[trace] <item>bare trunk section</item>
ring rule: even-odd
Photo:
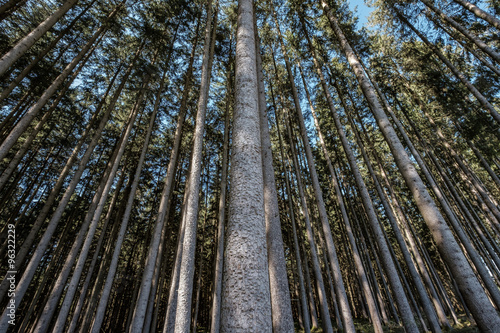
[[[219,333],[220,327],[220,314],[221,300],[222,280],[223,260],[225,231],[226,211],[227,176],[228,166],[230,126],[230,106],[232,101],[231,97],[232,93],[232,81],[231,77],[232,67],[232,51],[230,48],[229,55],[226,71],[226,78],[227,82],[226,87],[226,103],[224,129],[224,139],[222,157],[222,165],[220,191],[218,220],[217,237],[217,247],[215,261],[215,266],[212,309],[211,312],[211,333]],[[230,47],[233,46],[231,42]]]
[[[26,36],[24,38],[17,42],[17,44],[0,59],[0,76],[2,76],[17,59],[18,59],[32,46],[71,8],[79,1],[77,0],[68,0],[57,10],[45,20],[41,23],[32,31]]]
[[[206,23],[200,92],[198,101],[196,123],[194,131],[194,140],[190,168],[189,178],[186,185],[187,196],[185,198],[185,226],[182,252],[178,293],[178,298],[175,325],[175,332],[189,332],[191,321],[191,307],[195,266],[196,239],[199,205],[200,186],[203,156],[203,140],[205,129],[206,110],[207,106],[215,41],[215,33],[217,26],[217,16],[214,21],[213,34],[211,37],[212,29],[212,0],[207,0],[207,21]]]
[[[266,236],[263,188],[262,152],[256,63],[253,0],[239,0],[238,23],[236,41],[235,107],[233,119],[233,139],[230,178],[229,208],[224,265],[221,322],[221,331],[225,333],[234,332],[272,332],[272,323]]]
[[[262,63],[259,38],[256,23],[255,25],[256,36],[257,78],[258,82],[262,151],[264,190],[264,195],[266,226],[266,232],[268,251],[270,287],[273,325],[273,333],[293,333],[294,329],[289,290],[286,264],[284,252],[278,201],[274,171],[266,103],[262,69]]]
[[[485,20],[486,21],[494,26],[498,29],[500,29],[500,20],[471,3],[467,1],[463,0],[452,0],[455,2],[459,4],[473,13],[478,17]]]

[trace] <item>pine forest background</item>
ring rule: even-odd
[[[496,0],[369,0],[371,28],[360,27],[346,0],[317,0],[193,0],[1,0],[0,5],[0,285],[0,332],[378,332],[500,332],[500,3]]]

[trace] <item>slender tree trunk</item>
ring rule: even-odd
[[[43,333],[48,329],[51,319],[56,309],[71,269],[76,258],[77,253],[80,249],[80,254],[72,275],[62,306],[62,316],[61,320],[65,321],[68,312],[70,307],[86,261],[95,232],[99,223],[101,214],[112,186],[119,164],[124,153],[134,124],[137,116],[142,108],[142,102],[151,76],[146,74],[139,96],[129,117],[127,126],[122,135],[118,149],[112,158],[108,163],[109,172],[105,177],[107,180],[101,192],[98,190],[99,195],[93,199],[93,203],[96,202],[95,211],[89,210],[76,240],[66,261],[62,272],[58,278],[49,298],[45,305],[42,315],[37,324],[36,331]],[[59,321],[57,324],[62,325],[54,329],[55,332],[64,328],[64,322]]]
[[[29,74],[31,70],[48,52],[52,50],[57,43],[73,28],[76,22],[86,13],[88,9],[92,7],[96,0],[92,0],[81,12],[78,16],[74,18],[71,22],[64,30],[60,32],[58,36],[33,59],[29,64],[29,65],[24,68],[9,85],[8,87],[1,92],[0,97],[0,102],[2,102],[23,79]]]
[[[123,5],[125,0],[122,1],[107,17],[105,21],[89,40],[78,54],[64,69],[40,97],[37,102],[26,113],[13,129],[9,135],[0,146],[0,161],[6,156],[8,152],[14,145],[29,125],[35,116],[41,111],[43,107],[73,70],[76,66],[86,54],[100,35],[106,32],[107,28],[107,22],[118,13],[118,11]]]
[[[233,139],[230,178],[231,188],[229,198],[229,208],[224,265],[221,316],[221,329],[223,333],[236,332],[272,332],[272,324],[265,222],[263,188],[263,175],[261,150],[260,123],[255,45],[253,1],[247,0],[238,0],[238,21],[236,41],[235,76],[235,107],[233,119]]]
[[[317,117],[314,109],[303,73],[299,63],[299,69],[301,74],[304,87],[310,108],[323,152],[331,177],[332,184],[334,188],[337,199],[345,226],[349,241],[353,252],[354,262],[363,291],[370,313],[370,318],[374,327],[374,332],[383,332],[381,321],[377,310],[374,298],[366,277],[366,272],[365,272],[352,230],[348,215],[343,201],[343,197],[339,187],[337,178],[333,168],[328,150],[327,150]]]
[[[117,269],[119,256],[122,244],[125,237],[125,233],[130,219],[137,188],[139,183],[141,173],[146,154],[158,109],[158,105],[156,104],[150,119],[150,122],[146,134],[134,177],[128,199],[126,208],[118,235],[113,252],[113,256],[110,264],[107,269],[108,273],[106,278],[106,282],[103,289],[98,305],[91,332],[100,332],[101,327],[114,278]],[[55,328],[53,332],[57,332]]]
[[[189,176],[186,186],[187,195],[184,213],[185,215],[185,227],[182,247],[183,245],[179,282],[177,307],[175,325],[175,332],[189,332],[191,323],[191,307],[195,264],[196,238],[199,206],[200,184],[200,177],[202,169],[203,141],[205,126],[206,110],[210,85],[211,70],[213,59],[213,53],[215,42],[215,32],[217,19],[215,19],[214,29],[214,33],[211,39],[212,11],[212,0],[207,0],[207,21],[205,31],[204,51],[203,58],[200,92],[197,109],[197,113]]]
[[[68,0],[57,10],[40,24],[24,38],[17,42],[17,44],[0,59],[0,76],[2,76],[17,59],[18,59],[32,46],[71,8],[79,1],[77,0]]]
[[[469,90],[476,98],[480,103],[491,115],[499,124],[500,122],[500,114],[496,111],[494,107],[461,72],[447,59],[437,47],[433,44],[419,31],[408,21],[406,17],[402,14],[394,7],[397,17],[411,29],[434,53],[450,70]]]
[[[326,241],[327,251],[334,278],[334,285],[336,289],[336,293],[340,304],[341,316],[344,328],[348,333],[355,332],[355,329],[351,312],[349,306],[335,248],[329,223],[323,196],[320,186],[316,169],[304,122],[297,91],[292,74],[291,67],[283,40],[281,34],[275,12],[273,11],[279,39],[291,87],[299,126],[303,142],[315,195],[315,197],[318,207],[320,219],[324,235]]]
[[[256,41],[257,75],[259,94],[260,122],[261,128],[262,153],[264,190],[264,198],[266,225],[266,233],[268,250],[269,272],[272,312],[273,328],[274,333],[294,332],[293,320],[289,290],[285,257],[284,253],[278,202],[274,172],[270,137],[262,69],[262,61],[260,52],[260,43],[257,31],[257,27],[255,23]]]
[[[21,280],[18,285],[18,290],[16,294],[17,297],[22,289],[29,287],[22,282],[25,278],[27,284],[31,280],[35,271],[36,267],[46,248],[72,195],[77,185],[98,142],[101,137],[102,132],[122,90],[142,49],[142,45],[136,53],[125,74],[120,85],[117,89],[89,144],[84,154],[81,158],[77,169],[59,202],[37,247],[38,251],[34,253],[35,260],[30,260],[32,265],[28,264]],[[16,271],[20,270],[30,249],[52,206],[63,185],[65,177],[70,171],[78,155],[79,147],[84,142],[82,141],[77,144],[66,164],[37,218],[31,227],[29,235],[25,239],[16,256]],[[4,280],[0,286],[0,299],[4,296],[8,288],[7,280]]]
[[[226,101],[224,131],[224,139],[222,157],[222,165],[220,189],[219,208],[218,212],[217,247],[215,259],[215,266],[212,309],[211,312],[211,333],[219,333],[220,327],[220,312],[221,300],[222,280],[223,260],[225,231],[226,211],[227,174],[228,168],[230,125],[230,107],[232,104],[231,94],[232,96],[232,81],[231,77],[232,67],[232,56],[230,48],[226,72]],[[232,44],[231,42],[230,47],[231,49]]]
[[[170,198],[173,187],[175,172],[177,168],[179,151],[184,123],[186,115],[188,98],[192,83],[192,78],[194,57],[198,39],[198,30],[200,25],[200,21],[198,18],[194,42],[192,49],[188,68],[186,73],[184,89],[179,110],[178,120],[174,136],[174,140],[161,197],[153,233],[153,237],[150,244],[140,287],[138,298],[144,300],[140,302],[145,303],[150,295],[155,268],[159,263],[158,254],[158,250],[162,242],[165,235],[163,231],[166,218],[170,210]],[[164,329],[167,333],[167,322]],[[169,298],[169,306],[172,303]]]
[[[500,20],[471,3],[467,1],[463,0],[452,0],[455,2],[459,4],[473,13],[478,17],[486,21],[498,29],[500,29]]]
[[[100,41],[100,39],[82,61],[80,65],[74,72],[66,83],[63,89],[59,93],[58,97],[54,101],[50,107],[44,114],[40,120],[23,143],[20,149],[16,153],[9,163],[7,167],[0,176],[0,190],[3,188],[13,171],[17,168],[18,164],[28,150],[38,134],[43,128],[46,123],[71,85],[78,75],[96,48]],[[83,139],[88,133],[88,126],[82,137]],[[92,120],[89,125],[93,124]]]
[[[471,41],[480,49],[491,57],[495,61],[500,65],[500,54],[494,51],[491,47],[487,46],[484,42],[472,34],[460,24],[447,15],[438,8],[432,4],[432,2],[428,0],[421,0],[424,4],[454,28],[459,31]]]

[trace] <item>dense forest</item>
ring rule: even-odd
[[[134,332],[289,332],[500,332],[500,3],[496,0],[373,0],[370,28],[361,27],[347,0],[193,0],[1,0],[0,5],[0,307],[0,332]]]

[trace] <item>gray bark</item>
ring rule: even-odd
[[[220,327],[220,309],[221,301],[222,279],[223,262],[224,242],[225,231],[226,209],[227,178],[229,151],[230,119],[229,115],[230,111],[232,89],[231,70],[232,66],[231,51],[230,49],[229,62],[227,65],[226,74],[227,85],[226,83],[226,105],[225,112],[224,135],[223,151],[222,156],[222,165],[220,189],[217,237],[217,249],[215,261],[215,266],[212,309],[211,312],[211,333],[219,333]]]
[[[262,160],[261,151],[260,124],[255,45],[253,0],[239,0],[236,44],[235,73],[235,107],[233,119],[233,139],[230,178],[229,208],[224,261],[221,322],[221,331],[225,333],[242,332],[272,332],[271,308],[264,208]]]
[[[16,44],[13,48],[0,58],[0,76],[4,74],[14,62],[18,59],[32,46],[59,20],[62,16],[78,2],[78,0],[69,0],[62,5],[62,6],[46,19],[41,23],[32,31],[29,34],[19,41]]]
[[[500,20],[471,3],[467,1],[463,0],[452,0],[455,2],[459,4],[473,13],[478,17],[488,22],[494,26],[498,29],[500,29]]]
[[[256,36],[257,76],[258,82],[262,153],[264,188],[264,195],[266,226],[266,232],[268,251],[270,287],[272,311],[273,329],[274,333],[294,332],[293,320],[288,282],[286,262],[284,252],[278,201],[274,171],[266,103],[262,69],[262,61],[260,51],[260,44],[256,26],[255,26]]]
[[[184,233],[179,282],[177,307],[175,325],[175,332],[189,332],[191,321],[191,307],[195,266],[196,235],[198,218],[201,175],[203,156],[203,140],[205,129],[206,110],[210,85],[211,69],[213,58],[213,50],[215,43],[216,18],[213,30],[214,34],[211,39],[212,11],[212,0],[207,0],[207,21],[205,31],[204,49],[201,80],[200,93],[198,101],[196,123],[194,131],[194,140],[191,159],[189,178],[186,185],[187,196],[185,198],[185,228]]]

